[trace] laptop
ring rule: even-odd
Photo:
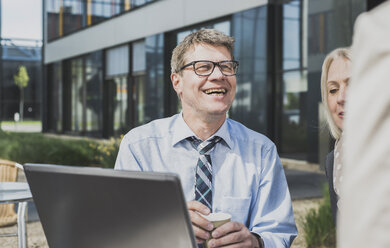
[[[197,248],[180,181],[176,174],[126,171],[118,171],[111,169],[40,164],[25,164],[24,169],[47,240],[49,247],[56,248],[104,248],[110,247],[123,248],[151,248],[155,247],[164,248]]]

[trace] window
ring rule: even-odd
[[[130,46],[126,45],[121,46],[109,49],[106,53],[106,84],[108,84],[108,99],[109,109],[108,113],[109,117],[108,119],[110,123],[108,125],[110,129],[112,129],[115,135],[118,135],[126,133],[130,127],[128,123],[128,116],[129,112],[128,105],[128,94],[130,93],[128,90],[129,57],[129,47]],[[111,130],[108,132],[111,133]]]
[[[46,5],[46,12],[47,18],[46,27],[48,35],[48,40],[50,41],[54,39],[71,33],[83,28],[103,21],[118,15],[122,13],[158,0],[44,0]]]
[[[86,131],[89,132],[99,133],[102,129],[102,115],[103,111],[102,90],[103,85],[102,82],[102,52],[97,52],[89,54],[85,58],[85,86],[86,90],[85,97],[86,97],[85,102],[86,126]]]
[[[146,108],[146,99],[147,95],[146,88],[146,61],[145,42],[143,39],[142,41],[134,42],[132,45],[132,79],[133,85],[132,83],[133,100],[135,108],[135,112],[133,116],[134,120],[136,126],[143,124],[151,120],[146,120],[145,116]]]
[[[71,75],[71,104],[70,117],[71,117],[70,132],[78,134],[88,134],[94,136],[101,136],[102,126],[103,101],[102,79],[102,51],[98,51],[79,58],[73,59],[70,61]]]
[[[62,91],[63,93],[62,84],[62,62],[57,62],[59,63],[54,63],[47,67],[50,75],[47,81],[48,83],[48,88],[50,92],[48,99],[49,119],[49,123],[48,129],[51,131],[62,132]]]
[[[237,77],[237,87],[236,96],[230,112],[230,117],[242,123],[246,126],[254,130],[262,133],[266,133],[267,125],[268,106],[267,85],[267,53],[266,49],[267,43],[267,6],[257,8],[237,13],[233,15],[233,35],[236,41],[235,44],[234,58],[240,62]]]
[[[282,38],[282,73],[281,71],[282,86],[281,99],[280,142],[279,146],[280,152],[284,157],[288,157],[306,160],[307,148],[307,132],[308,127],[307,122],[307,94],[308,90],[307,79],[307,69],[304,63],[303,52],[304,43],[302,31],[303,32],[302,16],[304,5],[304,0],[294,0],[282,5],[283,15]]]
[[[83,77],[83,62],[82,58],[78,58],[71,61],[71,132],[81,132],[83,129],[83,102],[84,98]]]

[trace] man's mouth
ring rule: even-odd
[[[344,117],[344,112],[340,112],[338,115],[341,117]]]
[[[208,89],[203,92],[207,94],[209,95],[218,96],[224,96],[222,95],[226,94],[227,90],[225,89],[220,88],[218,89]]]

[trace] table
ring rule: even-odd
[[[28,183],[22,182],[0,182],[0,204],[5,204],[16,203],[18,204],[17,217],[17,227],[18,231],[14,234],[0,234],[0,237],[14,236],[18,236],[18,248],[27,248],[26,229],[26,224],[25,219],[27,206],[27,202],[32,200],[32,197]]]

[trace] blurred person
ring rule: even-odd
[[[348,90],[346,111],[345,130],[345,178],[341,188],[342,199],[338,223],[338,248],[356,248],[365,247],[386,248],[390,247],[390,2],[388,1],[369,12],[361,14],[356,21],[352,49],[353,58],[351,86]]]
[[[323,63],[321,81],[321,94],[326,116],[327,123],[332,136],[335,140],[335,148],[326,157],[326,161],[325,170],[328,181],[330,198],[333,218],[335,225],[338,209],[338,203],[340,192],[340,185],[343,179],[343,163],[342,159],[343,155],[343,125],[345,110],[344,111],[345,101],[345,95],[351,74],[351,57],[349,48],[338,48],[328,54]]]
[[[289,247],[296,236],[297,231],[293,215],[290,196],[284,172],[274,144],[266,137],[245,127],[241,124],[226,117],[227,112],[231,106],[236,92],[236,74],[239,63],[233,59],[234,38],[210,29],[203,29],[187,36],[173,51],[171,62],[171,79],[173,87],[181,101],[182,112],[171,117],[157,120],[133,129],[123,138],[114,169],[123,170],[170,172],[177,173],[180,177],[195,235],[198,244],[204,243],[207,239],[212,238],[208,243],[210,247]],[[231,221],[214,230],[210,235],[209,231],[213,230],[213,225],[200,214],[207,215],[211,212],[225,212],[232,215]]]

